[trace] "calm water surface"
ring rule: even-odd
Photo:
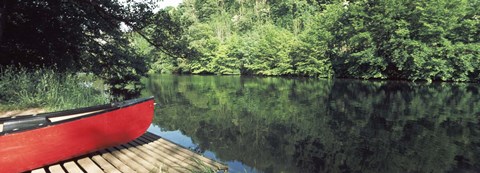
[[[478,84],[462,84],[440,83],[426,84],[399,82],[345,80],[295,79],[228,76],[185,76],[161,75],[152,77],[145,81],[147,88],[141,95],[154,95],[158,104],[153,125],[149,130],[195,151],[228,164],[231,172],[360,172],[480,172],[480,88]]]

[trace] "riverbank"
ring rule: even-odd
[[[24,115],[37,114],[41,113],[46,112],[46,110],[41,108],[30,108],[32,109],[18,110],[14,110],[6,111],[4,112],[0,111],[0,118],[7,117],[15,116],[20,115]]]
[[[62,73],[49,69],[43,69],[29,70],[22,68],[7,67],[7,68],[0,68],[0,112],[6,112],[14,110],[25,110],[34,108],[43,110],[52,111],[69,109],[100,104],[104,104],[110,102],[110,95],[107,91],[105,86],[94,76],[84,74]]]

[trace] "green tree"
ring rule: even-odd
[[[478,6],[478,2],[469,0],[443,1],[424,1],[420,2],[406,0],[402,1],[360,1],[343,5],[346,10],[342,17],[331,31],[334,35],[333,55],[332,60],[337,75],[345,77],[402,79],[418,80],[470,81],[479,76],[475,74],[477,67],[479,50],[478,37],[471,33],[478,33],[478,28],[472,28],[466,32],[468,39],[457,31],[468,26],[478,25],[478,19],[473,18],[478,12],[471,11],[471,5]]]
[[[235,73],[263,75],[292,75],[322,77],[340,77],[370,79],[389,79],[459,81],[476,81],[480,80],[479,61],[479,13],[477,9],[480,5],[476,0],[435,1],[431,0],[419,2],[411,0],[363,1],[280,1],[246,0],[230,1],[188,0],[177,8],[165,10],[159,13],[164,17],[157,18],[158,32],[152,32],[151,36],[163,49],[157,50],[174,58],[161,58],[160,66],[166,67],[168,63],[179,72],[214,74],[230,74]],[[169,27],[160,27],[161,23],[168,23]]]
[[[299,45],[298,41],[291,32],[284,29],[268,23],[259,27],[247,34],[249,37],[251,46],[254,46],[246,60],[245,64],[243,66],[247,69],[246,70],[253,74],[268,75],[289,75],[294,73],[290,56],[290,52],[291,52]]]
[[[136,79],[146,72],[147,66],[143,60],[129,45],[129,41],[120,27],[122,22],[134,30],[140,30],[148,24],[151,17],[153,7],[148,2],[136,3],[129,0],[127,5],[108,0],[104,1],[95,0],[91,1],[37,0],[32,1],[16,0],[0,1],[1,13],[0,17],[3,22],[1,26],[0,49],[0,65],[19,65],[31,68],[39,66],[55,68],[60,71],[83,71],[92,72],[101,76],[116,84],[121,81]]]

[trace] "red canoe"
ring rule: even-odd
[[[34,169],[95,151],[101,149],[117,145],[128,142],[137,138],[143,134],[151,124],[154,112],[154,102],[153,98],[145,98],[98,106],[77,109],[65,111],[7,118],[0,118],[0,173],[10,173],[21,172]]]

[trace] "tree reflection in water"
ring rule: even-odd
[[[156,113],[155,124],[167,130],[179,130],[193,139],[199,146],[199,151],[209,150],[214,152],[218,158],[225,161],[236,160],[265,172],[454,172],[465,171],[480,172],[480,123],[480,88],[475,84],[463,84],[441,83],[423,84],[393,81],[332,80],[226,76],[182,76],[163,75],[152,77],[145,82],[147,86],[144,95],[154,94],[160,106]]]

